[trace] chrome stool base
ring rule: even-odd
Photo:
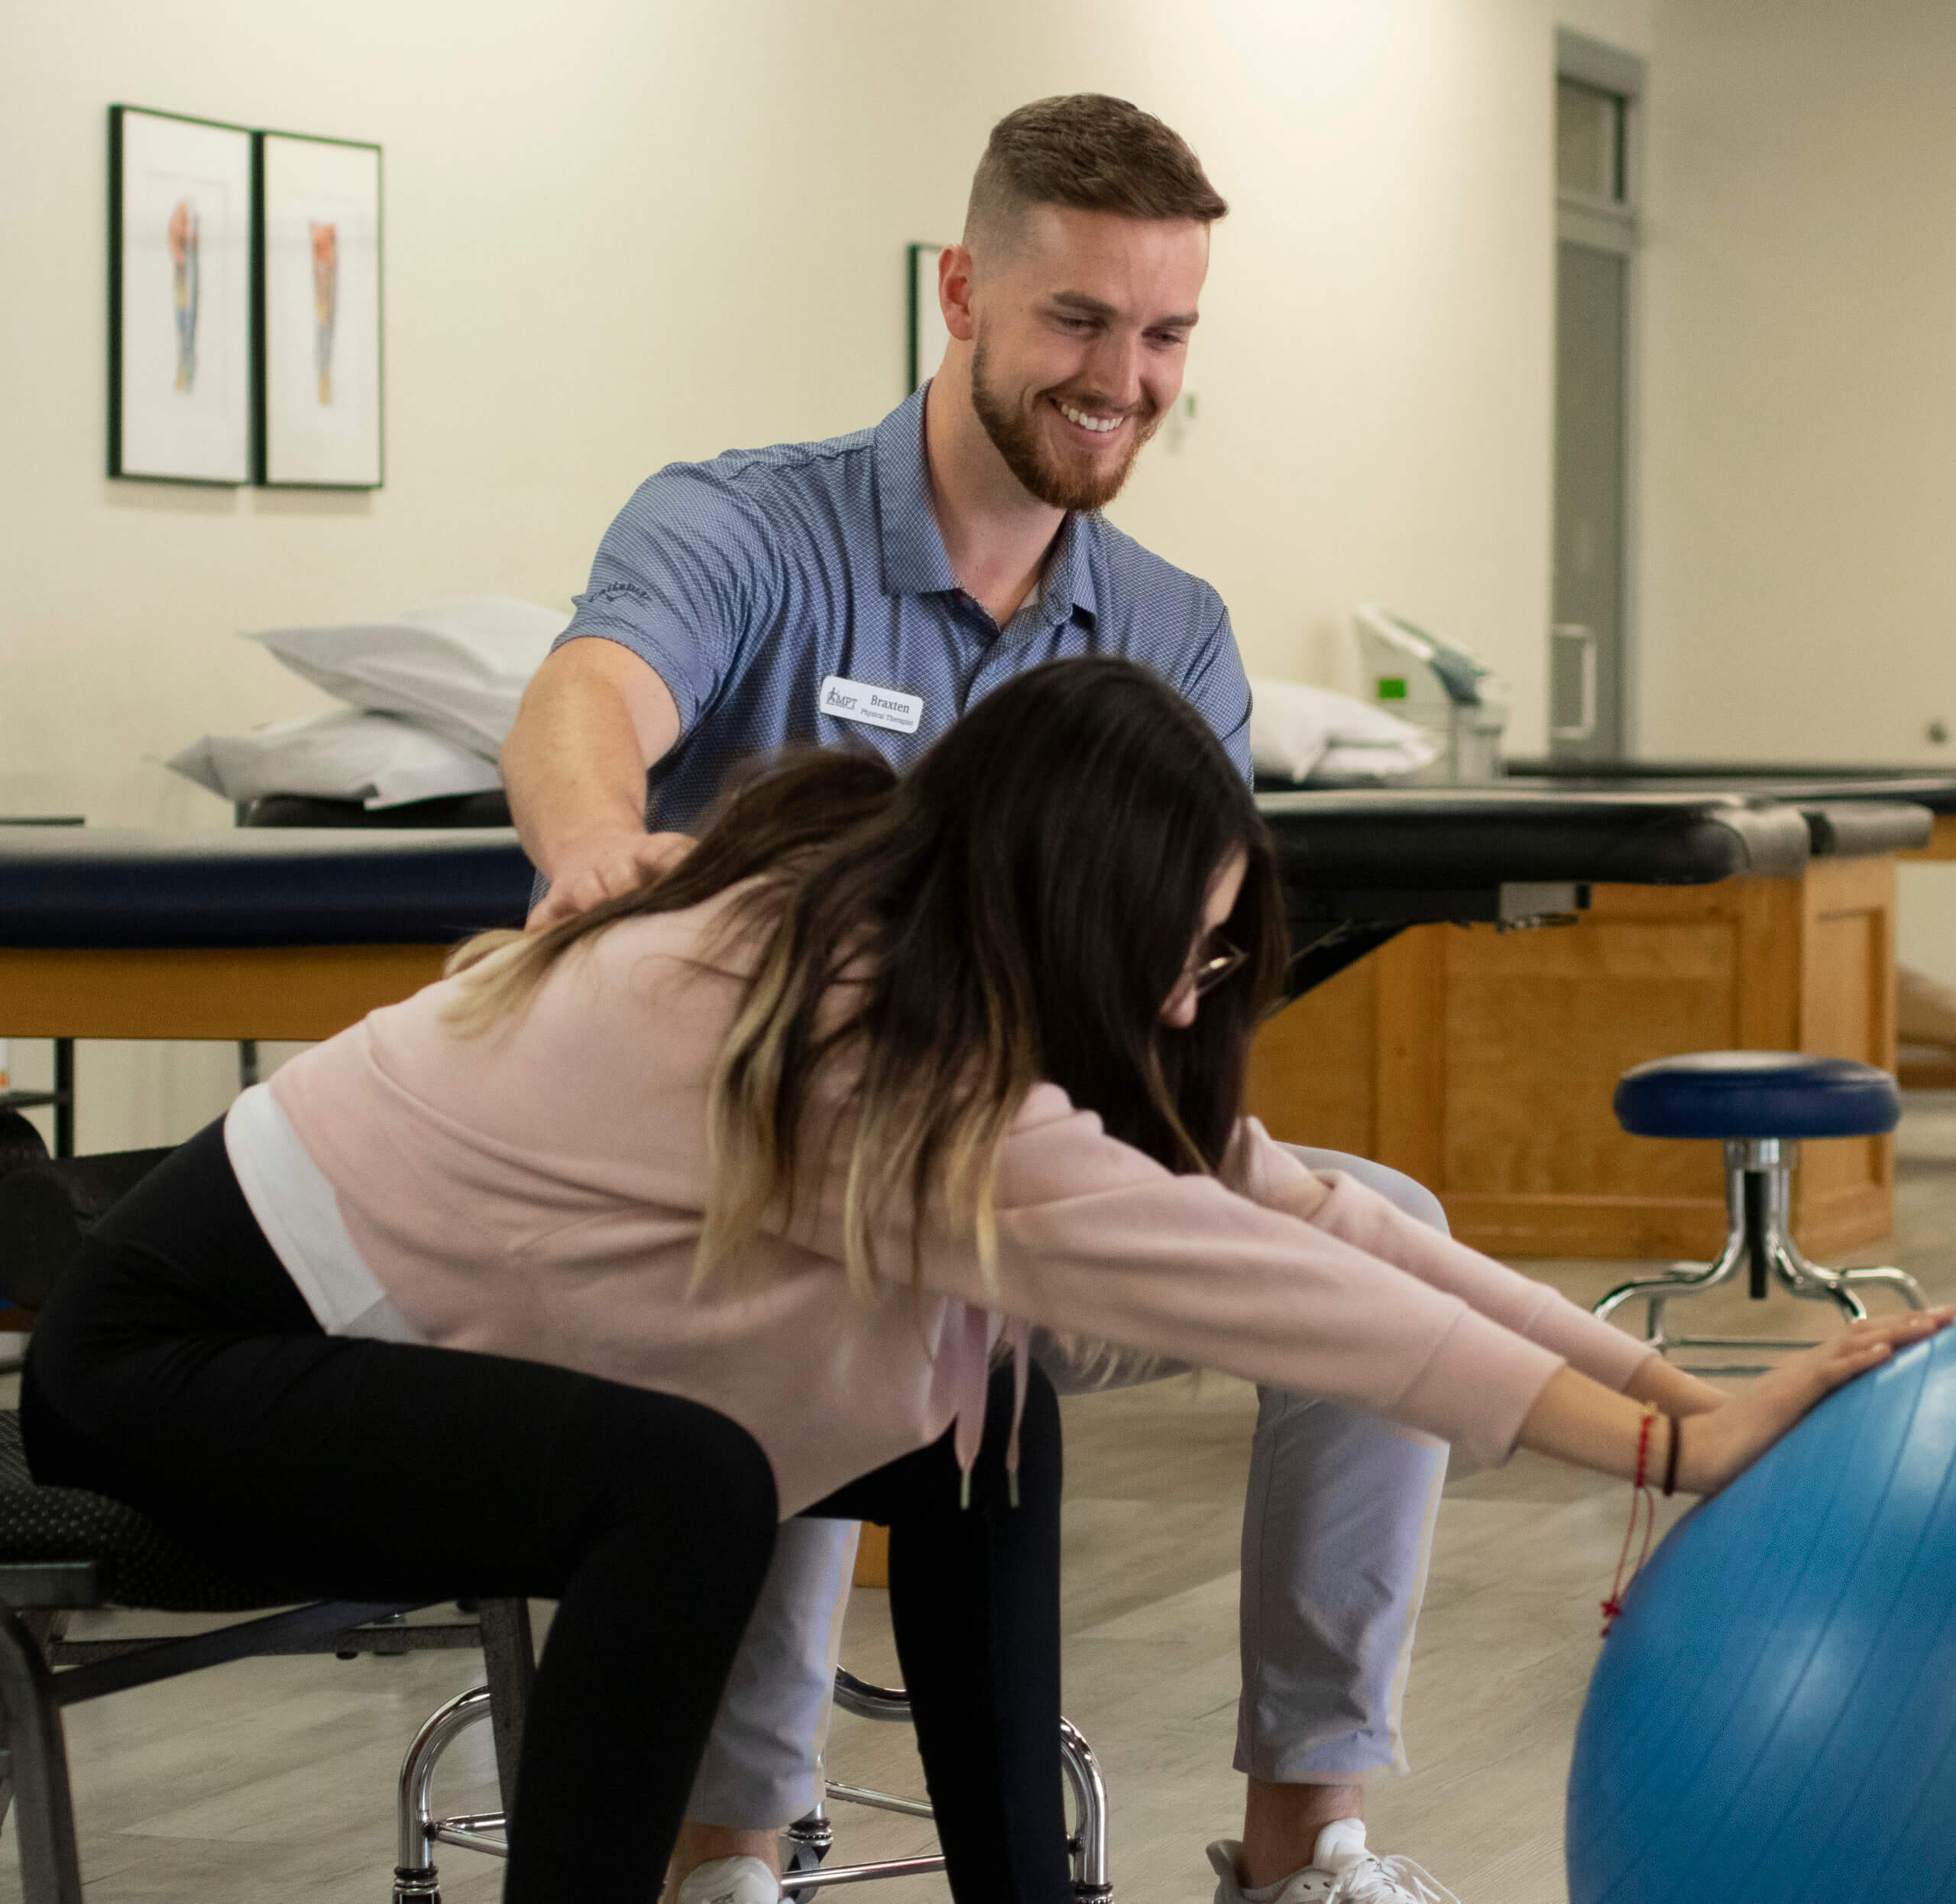
[[[491,1718],[490,1689],[485,1684],[461,1694],[429,1717],[407,1750],[400,1774],[397,1862],[393,1876],[393,1904],[441,1904],[434,1847],[445,1844],[498,1857],[507,1857],[506,1813],[437,1817],[432,1811],[431,1788],[436,1763],[460,1731]],[[784,1904],[812,1904],[821,1889],[844,1883],[942,1872],[946,1864],[941,1854],[840,1867],[825,1865],[834,1842],[827,1803],[845,1802],[927,1819],[933,1815],[929,1804],[824,1779],[824,1800],[782,1833]],[[1107,1805],[1105,1786],[1093,1752],[1078,1730],[1061,1718],[1062,1768],[1074,1801],[1076,1826],[1067,1844],[1074,1867],[1075,1904],[1114,1904],[1107,1869]],[[876,1687],[840,1669],[836,1675],[835,1703],[850,1714],[873,1720],[908,1722],[911,1711],[903,1689]]]
[[[1912,1276],[1893,1266],[1836,1271],[1810,1263],[1800,1252],[1790,1232],[1791,1182],[1799,1144],[1786,1138],[1725,1139],[1724,1144],[1729,1234],[1718,1257],[1708,1265],[1676,1264],[1669,1273],[1621,1284],[1595,1305],[1594,1314],[1606,1318],[1625,1302],[1640,1298],[1647,1303],[1646,1342],[1666,1355],[1673,1349],[1728,1349],[1763,1353],[1814,1347],[1813,1342],[1750,1338],[1671,1335],[1664,1326],[1666,1304],[1724,1284],[1745,1268],[1752,1300],[1763,1300],[1775,1282],[1801,1300],[1834,1303],[1849,1322],[1867,1319],[1860,1291],[1876,1287],[1892,1290],[1912,1309],[1925,1309],[1926,1300]],[[1769,1362],[1695,1365],[1689,1372],[1730,1376],[1760,1375],[1775,1365]]]

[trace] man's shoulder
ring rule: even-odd
[[[620,511],[606,541],[612,553],[626,559],[640,559],[653,548],[682,551],[686,561],[713,554],[743,570],[773,569],[784,561],[825,566],[833,561],[836,526],[865,520],[872,506],[873,430],[863,430],[827,439],[728,450],[709,460],[670,462],[644,480]]]
[[[717,492],[734,500],[749,498],[758,502],[811,487],[848,483],[859,466],[866,471],[873,449],[875,430],[865,428],[829,439],[779,443],[756,448],[729,449],[708,460],[669,463],[649,478],[646,486],[685,490],[696,494]]]
[[[1210,583],[1156,553],[1096,513],[1084,519],[1090,536],[1090,559],[1096,570],[1096,592],[1101,596],[1101,615],[1135,623],[1213,631],[1226,620],[1226,607],[1218,591]]]

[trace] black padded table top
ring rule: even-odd
[[[442,943],[488,925],[520,922],[528,899],[532,873],[513,831],[503,828],[342,828],[271,827],[185,834],[92,828],[0,827],[0,943],[19,947],[219,947]],[[1741,874],[1796,874],[1808,856],[1807,829],[1796,811],[1725,795],[1663,791],[1607,792],[1411,788],[1263,795],[1258,802],[1276,834],[1297,911],[1320,916],[1405,919],[1403,905],[1369,904],[1363,895],[1429,894],[1443,916],[1496,916],[1449,897],[1540,882],[1702,883]]]
[[[1736,876],[1797,876],[1812,856],[1809,827],[1798,808],[1733,794],[1667,788],[1629,790],[1408,786],[1258,792],[1258,804],[1277,841],[1294,954],[1289,983],[1294,993],[1311,989],[1412,924],[1429,922],[1529,924],[1572,918],[1588,907],[1592,884],[1696,885]]]
[[[1270,790],[1258,802],[1284,840],[1310,856],[1315,876],[1372,886],[1459,886],[1564,879],[1647,883],[1702,882],[1742,873],[1797,873],[1805,857],[1783,816],[1744,818],[1738,809],[1763,804],[1750,788],[1730,794],[1661,785],[1625,788],[1600,782],[1584,786]],[[288,797],[261,799],[248,809],[245,824],[254,828],[507,824],[508,808],[499,793],[370,812],[353,804]],[[1834,829],[1809,822],[1812,852],[1890,850],[1917,844],[1926,821],[1899,806],[1894,795],[1882,821],[1867,813]]]
[[[1802,798],[1795,802],[1808,824],[1812,850],[1817,856],[1851,857],[1910,850],[1929,844],[1937,816],[1931,808],[1918,803],[1885,799],[1812,800]]]
[[[1550,758],[1514,759],[1504,763],[1507,778],[1533,787],[1546,784],[1571,789],[1686,788],[1737,792],[1791,801],[1902,801],[1925,808],[1934,814],[1956,814],[1956,770],[1876,766],[1626,760],[1579,763]]]
[[[0,827],[0,945],[30,948],[259,947],[283,945],[442,944],[489,926],[520,924],[529,902],[533,873],[512,829],[348,831],[330,828],[241,829],[201,834],[22,826]]]
[[[1517,882],[1707,883],[1736,876],[1796,876],[1810,856],[1809,830],[1797,810],[1737,794],[1681,790],[1411,786],[1259,793],[1257,804],[1280,844],[1287,885],[1464,889]]]

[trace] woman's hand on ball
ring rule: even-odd
[[[1887,1319],[1854,1323],[1841,1336],[1784,1362],[1746,1393],[1710,1411],[1690,1417],[1679,1449],[1679,1485],[1686,1491],[1705,1496],[1718,1492],[1739,1475],[1828,1394],[1891,1357],[1895,1351],[1938,1332],[1956,1317],[1956,1310],[1946,1306]]]

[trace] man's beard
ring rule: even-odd
[[[1050,507],[1071,511],[1094,511],[1114,500],[1125,484],[1141,448],[1151,437],[1161,419],[1153,410],[1137,418],[1127,453],[1108,465],[1054,456],[1047,450],[1032,416],[1009,406],[989,382],[986,345],[982,338],[975,345],[971,367],[971,390],[973,408],[987,434],[1014,476],[1036,500]]]

